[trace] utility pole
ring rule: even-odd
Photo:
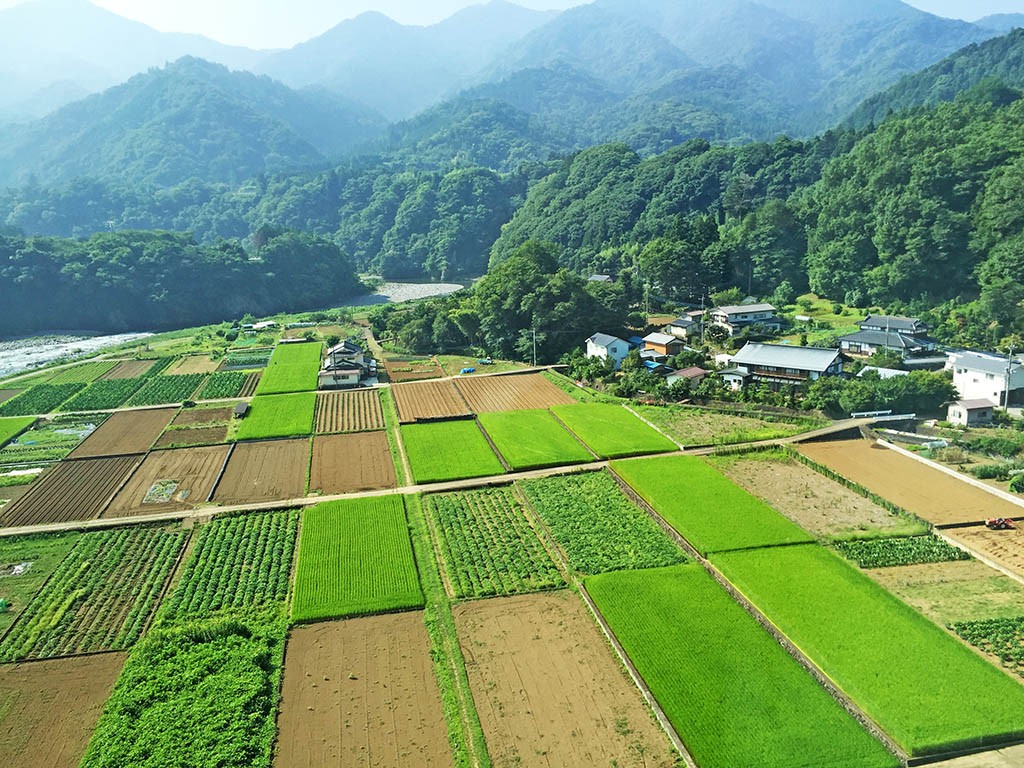
[[[1009,353],[1007,363],[1005,381],[1005,388],[1003,398],[1003,406],[1008,409],[1010,405],[1010,399],[1011,381],[1013,360],[1014,346],[1011,342],[1009,349]]]
[[[533,342],[533,366],[535,369],[537,365],[536,334],[536,330],[535,326],[532,330]]]

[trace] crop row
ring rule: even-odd
[[[60,384],[75,383],[88,384],[110,371],[118,364],[114,361],[96,361],[67,368],[56,373],[47,383],[52,384]]]
[[[862,568],[878,568],[966,560],[972,559],[969,553],[933,535],[911,537],[845,541],[834,543],[835,548],[848,559],[854,562]]]
[[[197,399],[205,400],[228,399],[238,397],[244,386],[248,375],[241,371],[224,371],[212,373],[197,395]]]
[[[1018,674],[1024,675],[1024,617],[1013,617],[955,623],[949,627],[965,640],[984,652],[997,656],[1004,665]]]
[[[13,417],[48,414],[55,411],[64,402],[83,389],[86,385],[79,383],[70,383],[54,385],[43,384],[32,387],[10,400],[0,405],[0,417]]]
[[[124,379],[103,379],[93,382],[75,397],[66,403],[61,410],[70,412],[75,411],[93,411],[118,408],[146,383],[147,379],[143,377]]]
[[[291,511],[217,518],[203,529],[179,583],[162,609],[161,616],[169,619],[201,616],[211,612],[229,608],[251,608],[274,602],[283,602],[287,596],[289,578],[298,522],[298,512]]]
[[[615,480],[605,471],[523,481],[521,485],[527,497],[565,553],[572,567],[578,572],[592,574],[624,569],[635,569],[674,565],[686,562],[687,558],[650,517],[625,498]]]
[[[206,377],[203,373],[158,376],[150,378],[145,385],[129,398],[125,405],[129,407],[135,407],[185,402],[191,399]]]
[[[456,597],[477,597],[523,593],[562,586],[564,581],[541,542],[525,517],[524,511],[511,486],[456,493],[425,496],[428,512],[438,534],[442,560]]]
[[[7,661],[24,658],[39,658],[127,648],[138,639],[187,537],[184,531],[153,528],[121,529],[84,534],[29,604],[0,644],[0,660]]]

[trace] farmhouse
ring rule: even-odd
[[[712,309],[710,313],[710,323],[726,329],[730,336],[734,336],[745,328],[756,325],[761,326],[768,330],[781,330],[782,324],[776,313],[776,308],[770,304],[750,304],[748,305],[722,306]]]
[[[600,358],[606,360],[611,360],[615,369],[619,369],[622,361],[627,355],[630,350],[630,344],[617,337],[602,333],[597,333],[586,340],[586,356]]]
[[[995,407],[990,400],[959,400],[949,405],[947,412],[947,421],[964,426],[971,426],[992,424]]]
[[[318,385],[319,389],[338,389],[354,387],[358,386],[363,378],[376,376],[376,361],[357,345],[350,341],[346,340],[328,350],[321,370],[319,374]]]
[[[750,342],[732,360],[733,366],[739,370],[735,374],[746,373],[754,383],[765,383],[774,389],[785,385],[800,386],[825,376],[841,375],[843,371],[843,355],[838,349],[764,344]]]
[[[1014,406],[1024,403],[1024,364],[1018,359],[1011,360],[994,354],[964,351],[949,354],[946,369],[953,372],[953,383],[962,399],[966,401],[988,400],[999,406]]]
[[[665,326],[663,330],[665,334],[668,334],[684,340],[690,339],[700,334],[703,324],[703,311],[693,311],[673,320]]]
[[[840,347],[843,352],[855,356],[869,357],[879,352],[889,352],[897,354],[903,359],[933,352],[937,343],[923,336],[929,328],[917,318],[894,317],[870,315],[859,324],[859,331],[840,338]]]

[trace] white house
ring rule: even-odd
[[[749,342],[732,358],[732,365],[740,371],[749,374],[753,381],[766,383],[775,390],[784,385],[801,386],[822,377],[843,374],[843,357],[839,349],[766,344]]]
[[[953,372],[953,383],[961,399],[965,401],[988,400],[997,406],[1018,405],[1024,402],[1024,366],[1020,359],[1011,360],[994,354],[963,351],[950,353],[945,368]]]
[[[703,322],[703,312],[698,311],[688,313],[673,320],[664,327],[664,333],[672,335],[680,339],[689,339],[700,335]]]
[[[956,424],[967,426],[983,425],[992,423],[995,406],[990,400],[960,400],[949,405],[947,412],[947,421]]]
[[[629,343],[617,337],[602,333],[598,333],[587,339],[586,344],[586,357],[595,357],[607,360],[612,360],[615,370],[619,369],[622,361],[630,351]]]
[[[760,325],[767,329],[777,330],[781,329],[781,322],[776,315],[776,308],[770,304],[751,304],[747,305],[735,305],[716,307],[710,311],[710,322],[727,330],[730,336],[734,336],[744,328],[755,325]]]

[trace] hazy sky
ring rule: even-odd
[[[138,20],[163,31],[199,33],[223,42],[260,48],[273,47],[288,47],[320,34],[341,21],[369,10],[377,10],[405,24],[430,24],[445,18],[461,8],[482,0],[93,0],[94,3],[126,17]],[[940,15],[971,20],[993,13],[1024,12],[1024,0],[907,0],[914,6]],[[540,9],[567,8],[590,0],[512,0],[521,5]],[[0,9],[21,4],[25,0],[0,0]]]

